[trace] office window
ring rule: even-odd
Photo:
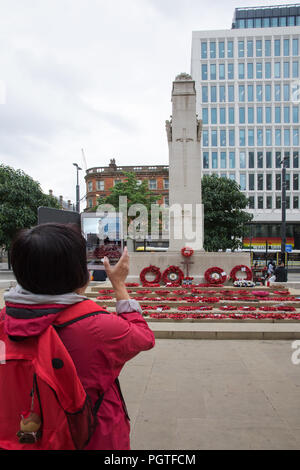
[[[257,151],[257,168],[261,169],[262,167],[263,169],[263,152],[259,151],[258,153]]]
[[[256,57],[261,57],[262,55],[262,40],[256,40]]]
[[[229,146],[235,146],[235,133],[234,129],[230,129],[229,132]]]
[[[240,169],[245,169],[246,167],[246,156],[245,152],[240,152]]]
[[[295,147],[299,145],[299,129],[295,128],[294,128],[292,132],[293,132],[293,146]]]
[[[281,101],[281,85],[279,84],[275,84],[275,101]]]
[[[288,173],[286,173],[286,190],[289,191],[290,189],[290,174]]]
[[[286,26],[287,23],[286,18],[287,17],[279,17],[278,22],[279,20],[279,26]]]
[[[294,151],[293,154],[293,168],[297,168],[298,170],[299,166],[299,156],[298,151]]]
[[[202,101],[203,103],[207,103],[208,101],[208,87],[206,86],[202,86]]]
[[[228,107],[228,120],[229,124],[234,124],[235,121],[234,116],[234,107],[230,107],[229,109]]]
[[[281,129],[275,129],[275,145],[277,146],[281,146]]]
[[[257,200],[258,202],[257,208],[259,209],[263,209],[263,196],[258,196]]]
[[[299,189],[299,175],[300,174],[296,173],[294,174],[293,175],[293,190],[298,191]]]
[[[276,196],[276,209],[281,209],[281,196]]]
[[[287,25],[290,26],[294,26],[295,24],[295,16],[289,16],[287,19]]]
[[[248,124],[253,124],[254,122],[254,108],[252,107],[248,107]]]
[[[272,152],[268,151],[266,153],[266,168],[272,168]]]
[[[221,169],[225,169],[227,168],[226,163],[226,152],[221,152],[220,159],[220,167]]]
[[[261,18],[255,18],[254,21],[254,27],[257,28],[261,28],[262,26]]]
[[[245,146],[245,129],[240,129],[239,132],[239,145],[241,146]]]
[[[224,58],[225,56],[225,45],[224,41],[220,41],[219,44],[219,58]]]
[[[208,130],[203,130],[202,134],[203,138],[203,145],[204,147],[208,147],[209,138],[208,134]]]
[[[257,107],[257,111],[256,109],[257,113],[256,112],[257,116],[257,123],[260,124],[263,122],[262,116],[262,112],[263,108],[261,107]]]
[[[247,63],[247,77],[248,79],[252,79],[253,77],[253,63]]]
[[[219,101],[221,102],[225,102],[226,100],[225,90],[225,86],[221,85],[219,88]]]
[[[268,173],[267,175],[266,173],[266,189],[270,191],[272,190],[272,174]]]
[[[293,106],[292,109],[293,119],[293,123],[298,123],[299,121],[299,107],[297,106]]]
[[[271,129],[266,129],[265,132],[266,130],[265,137],[265,145],[268,146],[272,146],[272,133]]]
[[[262,27],[269,27],[270,25],[270,18],[268,17],[264,18],[262,18]]]
[[[210,42],[210,58],[215,59],[216,57],[216,43],[214,42]]]
[[[244,41],[238,41],[238,57],[240,58],[244,57]]]
[[[201,58],[203,59],[207,59],[207,42],[202,42],[201,45]]]
[[[208,108],[202,108],[202,118],[203,124],[208,124]]]
[[[298,56],[299,53],[298,48],[298,39],[293,39],[292,46],[292,55],[294,56]]]
[[[284,129],[284,145],[286,146],[290,146],[290,129]]]
[[[234,79],[234,64],[232,63],[228,63],[228,79]]]
[[[157,190],[157,180],[155,179],[149,179],[149,189],[155,190],[156,188]]]
[[[276,17],[271,17],[271,27],[277,27],[278,25],[278,18]]]
[[[299,76],[299,62],[297,61],[293,61],[292,64],[292,77],[294,78],[298,78]]]
[[[281,63],[279,62],[275,62],[274,67],[274,77],[276,78],[280,78],[281,76],[281,72],[280,67],[281,69]]]
[[[275,109],[275,123],[281,123],[281,108],[280,106],[276,106]]]
[[[266,107],[265,110],[265,122],[267,123],[271,123],[272,121],[272,108],[270,107]]]
[[[245,75],[244,74],[244,63],[239,63],[238,66],[238,78],[240,79],[244,79]]]
[[[284,109],[284,123],[289,123],[290,121],[290,108],[289,106],[285,106]]]
[[[265,62],[265,78],[268,79],[272,78],[271,71],[271,62]]]
[[[290,42],[289,39],[284,39],[283,48],[283,55],[285,56],[289,56],[290,54],[289,50],[289,46]]]
[[[290,168],[290,152],[286,151],[288,152],[284,152],[285,167],[288,168]]]
[[[252,40],[248,40],[247,43],[247,57],[253,57],[253,42]]]
[[[263,180],[263,174],[257,174],[257,190],[260,191],[264,189]]]
[[[226,146],[226,130],[221,129],[220,132],[220,144],[222,147]]]
[[[294,196],[293,199],[293,208],[295,209],[299,209],[299,198],[298,196]]]
[[[281,153],[282,152],[278,151],[276,153],[276,166],[274,167],[278,168],[281,168]]]
[[[249,187],[249,191],[253,191],[255,189],[254,186],[254,174],[251,174],[250,172],[249,177],[249,182],[248,180]]]
[[[225,64],[219,64],[219,79],[221,80],[225,79]]]
[[[243,85],[239,85],[239,100],[240,102],[244,102],[245,100],[245,86]]]
[[[224,108],[220,108],[219,113],[220,111],[220,124],[226,124],[226,109]]]
[[[210,64],[210,79],[212,80],[216,80],[216,64]]]
[[[228,87],[228,101],[230,102],[234,102],[234,86],[230,85]]]
[[[267,196],[266,199],[266,208],[268,209],[272,209],[272,198],[273,200],[272,196]]]
[[[261,62],[257,62],[256,65],[256,77],[257,79],[261,79],[262,77],[262,64]]]
[[[249,156],[248,167],[250,168],[254,168],[254,152],[249,152]]]
[[[240,174],[240,185],[241,191],[245,191],[246,189],[246,175],[244,174]]]
[[[274,42],[274,54],[275,56],[279,56],[281,55],[280,52],[280,39],[276,39]]]
[[[208,79],[207,70],[207,64],[202,64],[201,68],[201,72],[202,80],[206,80]]]
[[[229,168],[231,169],[235,169],[235,152],[229,152]]]
[[[255,207],[255,203],[254,196],[251,196],[247,199],[249,199],[249,209],[254,209]]]
[[[256,99],[258,102],[262,102],[262,85],[256,85]]]
[[[289,84],[284,84],[284,101],[289,101],[290,99],[290,88]]]
[[[233,53],[233,41],[228,41],[227,44],[227,54],[228,58],[233,58],[234,54]]]
[[[212,167],[213,169],[217,169],[218,167],[218,156],[217,152],[212,152]]]
[[[211,86],[211,102],[217,102],[217,87],[215,86]]]
[[[248,93],[248,102],[252,102],[254,101],[253,86],[254,85],[248,85],[247,89]]]
[[[203,152],[203,167],[204,169],[208,169],[209,167],[209,153],[207,152]]]
[[[212,130],[211,133],[211,144],[213,147],[217,147],[218,143],[217,132],[217,130]]]
[[[248,146],[254,146],[254,129],[248,129]]]
[[[217,108],[211,108],[211,123],[213,124],[217,124]]]
[[[265,55],[266,57],[270,57],[271,55],[271,40],[265,40]]]
[[[240,124],[244,124],[245,122],[245,109],[244,107],[240,107],[239,110],[239,122]]]
[[[276,191],[281,191],[281,175],[279,172],[277,175],[276,173],[275,180],[275,187]]]

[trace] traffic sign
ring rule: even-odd
[[[285,251],[288,253],[292,252],[292,245],[286,245],[286,247]]]

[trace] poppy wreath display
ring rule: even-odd
[[[177,266],[172,265],[165,269],[165,270],[162,275],[162,281],[167,285],[176,286],[180,286],[184,278],[184,274],[182,270]]]
[[[181,249],[181,252],[182,256],[186,257],[190,257],[194,254],[194,250],[192,248],[188,247],[185,247]]]
[[[246,274],[246,278],[242,280],[244,280],[248,281],[252,280],[252,271],[248,266],[244,265],[237,265],[231,270],[230,274],[230,278],[234,280],[232,281],[236,281],[241,280],[236,277],[237,273],[240,271],[247,273]]]
[[[150,265],[142,270],[140,274],[140,279],[143,286],[150,286],[154,284],[156,285],[160,282],[161,278],[161,273],[159,268],[155,266]],[[145,276],[149,273],[153,273],[155,274],[155,278],[151,281],[147,280]]]
[[[217,267],[214,267],[207,269],[204,274],[205,280],[210,284],[223,284],[227,279],[227,275],[222,268]]]

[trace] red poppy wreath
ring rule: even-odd
[[[184,274],[182,270],[177,266],[172,265],[165,269],[165,270],[162,275],[162,281],[166,284],[173,286],[177,286],[181,285],[182,281],[184,278]]]
[[[208,283],[213,284],[223,284],[227,279],[227,275],[222,268],[217,267],[213,267],[208,269],[207,269],[204,274],[205,279]]]
[[[244,265],[237,265],[231,270],[230,274],[230,278],[234,280],[232,281],[237,281],[240,279],[238,278],[237,277],[237,273],[240,271],[246,273],[246,278],[242,279],[245,280],[249,280],[249,282],[252,278],[252,272],[250,268],[248,266]]]
[[[158,284],[160,282],[161,278],[161,273],[159,268],[155,266],[150,265],[142,270],[140,274],[140,279],[143,286],[145,285],[150,286],[154,284]],[[148,274],[151,273],[155,275],[154,279],[150,280],[146,279],[147,274]]]

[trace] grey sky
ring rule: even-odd
[[[53,189],[55,194],[74,201],[76,177],[73,161],[82,166],[81,148],[84,148],[88,167],[107,165],[112,157],[119,164],[168,164],[168,150],[165,132],[165,121],[171,113],[171,85],[176,75],[182,72],[190,72],[191,40],[193,30],[230,29],[234,8],[242,6],[282,4],[282,1],[250,1],[245,4],[234,0],[207,2],[196,0],[117,0],[113,1],[101,0],[2,0],[0,20],[0,79],[6,83],[6,103],[0,105],[0,162],[20,168],[40,182],[43,190]],[[81,172],[81,196],[85,195],[84,172]]]

